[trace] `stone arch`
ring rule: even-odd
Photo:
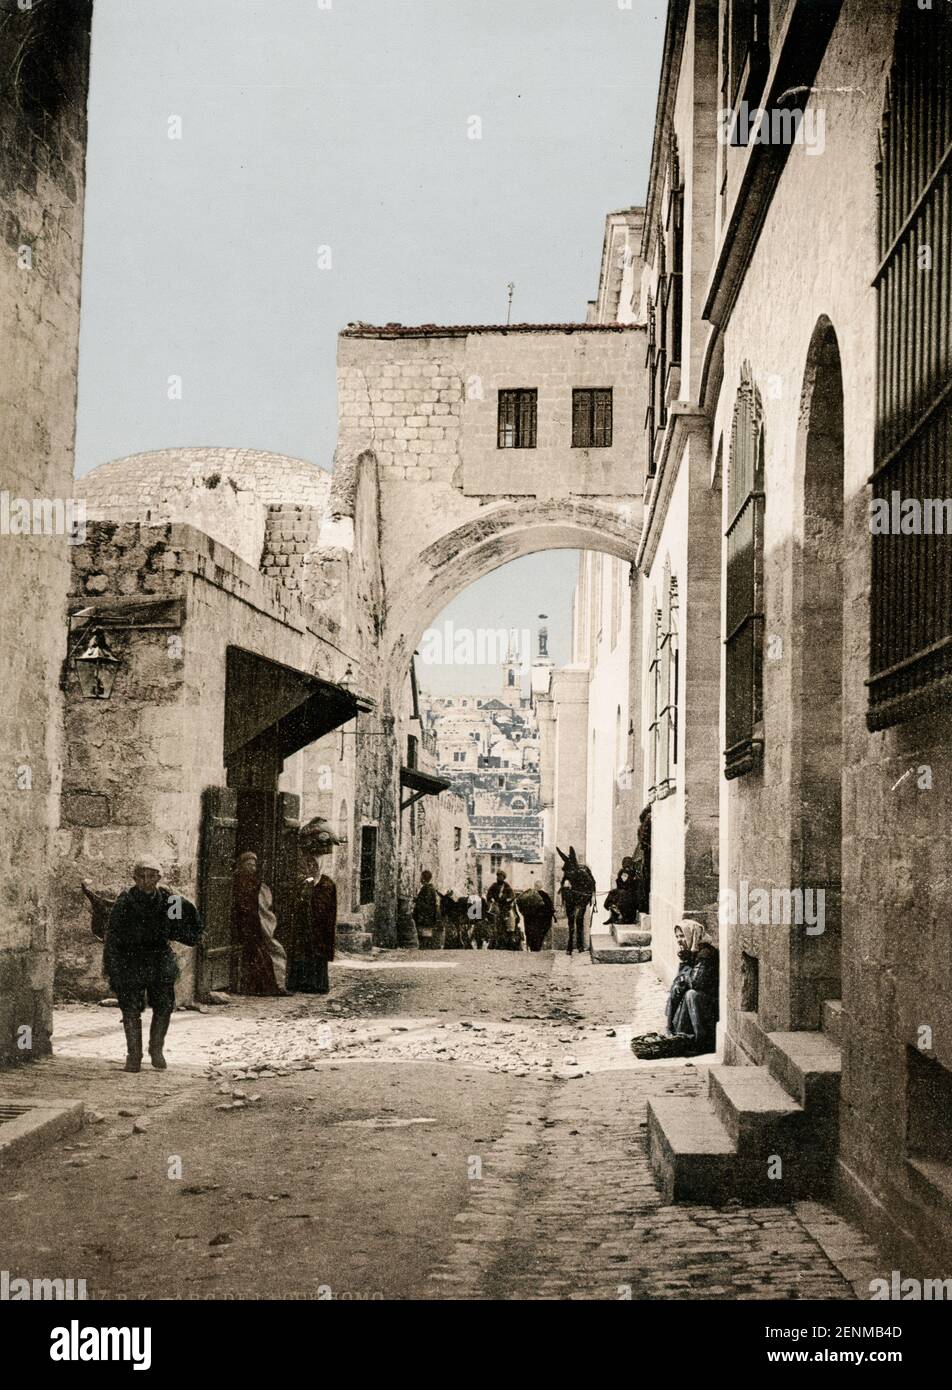
[[[791,685],[791,805],[793,809],[791,864],[799,866],[802,889],[824,893],[824,931],[808,937],[802,929],[794,934],[791,962],[791,1027],[819,1028],[824,1000],[839,998],[841,979],[840,940],[841,906],[843,713],[844,395],[839,343],[831,320],[823,314],[815,326],[808,350],[802,385],[795,458],[795,506],[792,556]]]
[[[386,622],[383,635],[383,691],[389,710],[396,711],[412,655],[428,625],[456,594],[500,566],[525,555],[549,549],[588,549],[600,551],[634,563],[640,538],[640,524],[634,521],[632,501],[598,502],[575,498],[546,500],[522,499],[484,508],[479,515],[424,547],[400,575],[389,578]]]

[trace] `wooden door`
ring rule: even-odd
[[[199,998],[214,990],[229,989],[232,971],[232,889],[237,833],[237,792],[234,788],[214,787],[205,789],[202,799],[202,827],[199,863],[199,906],[204,924],[197,983]]]
[[[277,936],[283,943],[288,941],[299,873],[297,840],[300,818],[300,798],[295,794],[279,793],[276,799],[273,894],[275,915],[277,919]]]

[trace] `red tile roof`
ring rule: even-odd
[[[372,325],[358,322],[349,324],[341,332],[341,336],[388,338],[415,337],[461,337],[473,334],[500,333],[529,333],[622,332],[638,328],[644,325],[614,323],[547,323],[543,324],[523,323],[507,325],[476,324],[470,325],[444,325],[428,324],[409,326],[398,323],[389,323],[385,325]]]

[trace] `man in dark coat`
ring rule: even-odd
[[[506,872],[500,869],[496,875],[496,880],[489,888],[486,895],[487,908],[492,922],[492,936],[490,944],[497,949],[511,949],[514,936],[519,931],[515,915],[515,897],[514,890],[508,882]]]
[[[438,935],[441,914],[439,897],[432,881],[432,872],[428,869],[424,869],[421,874],[421,885],[414,903],[413,915],[420,947],[425,949],[439,946]]]
[[[330,989],[328,963],[334,959],[336,942],[337,904],[336,884],[333,878],[321,871],[321,859],[329,854],[340,841],[324,817],[314,817],[299,830],[299,849],[303,872],[298,887],[292,934],[288,949],[288,991],[295,992],[326,994]]]
[[[175,1003],[174,984],[180,970],[169,942],[174,940],[193,947],[199,941],[203,925],[194,904],[160,885],[161,867],[156,860],[143,855],[133,867],[134,887],[122,891],[112,909],[105,937],[103,968],[120,1006],[127,1045],[126,1072],[139,1072],[142,1059],[141,1014],[147,1003],[152,1009],[149,1043],[150,1058],[154,1069],[167,1069],[162,1049]]]

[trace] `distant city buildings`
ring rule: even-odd
[[[543,857],[543,827],[540,798],[540,735],[533,694],[541,673],[552,665],[547,653],[547,629],[541,627],[538,638],[538,653],[531,670],[528,693],[523,686],[524,662],[520,661],[513,640],[502,664],[500,694],[486,699],[467,695],[443,697],[420,696],[423,725],[435,741],[437,771],[450,782],[455,794],[465,800],[469,815],[469,844],[475,855],[478,890],[488,887],[498,869],[504,869],[517,888],[534,881],[541,873]]]

